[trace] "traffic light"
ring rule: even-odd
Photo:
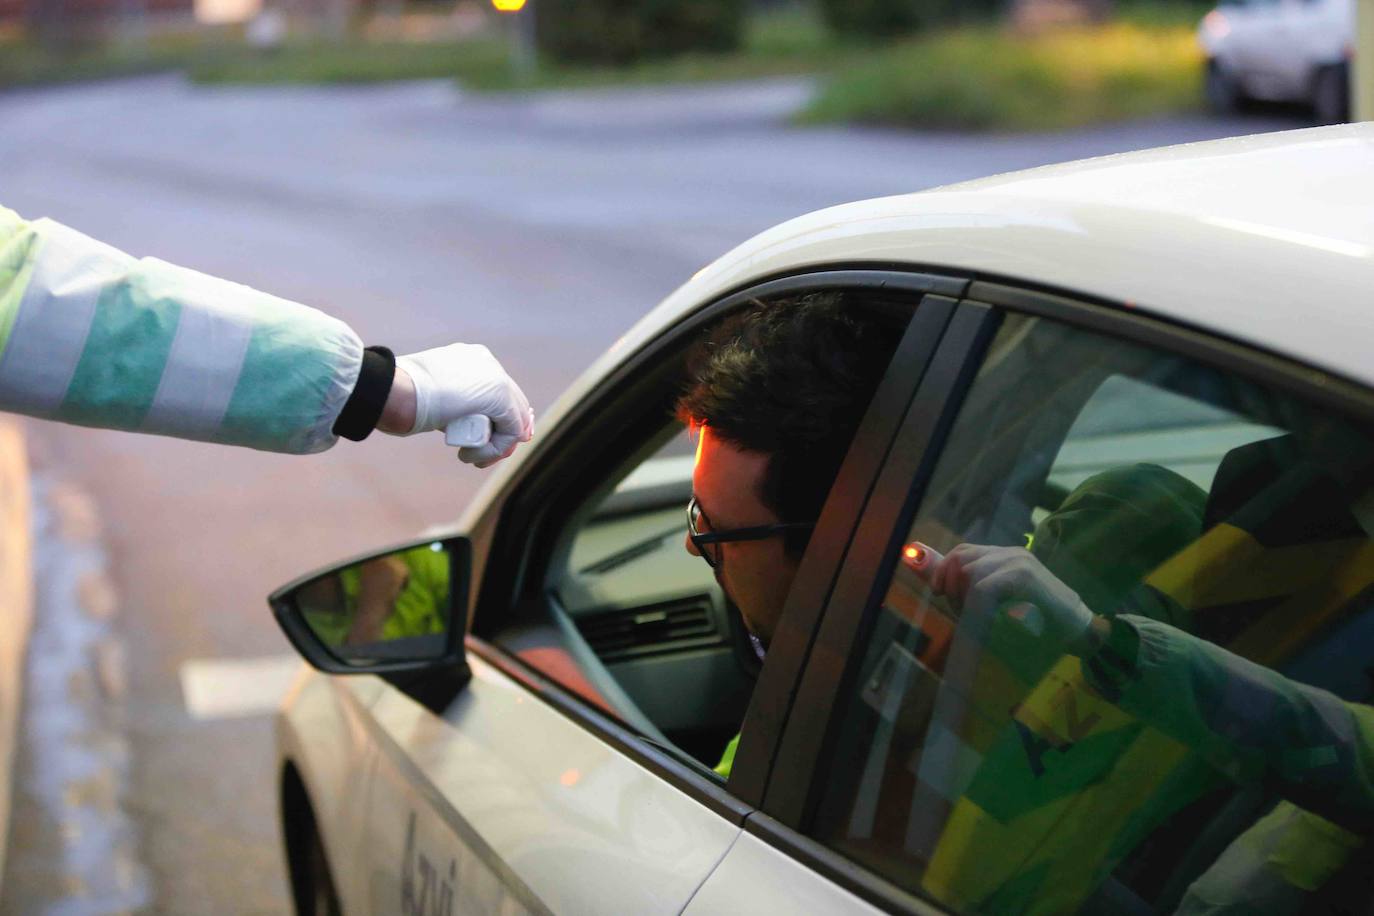
[[[526,0],[492,0],[492,5],[498,12],[507,13],[516,13],[523,9],[526,4]]]

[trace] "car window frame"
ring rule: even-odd
[[[793,709],[808,713],[788,716],[778,757],[787,766],[774,774],[759,810],[750,816],[745,828],[871,903],[892,911],[941,912],[930,901],[920,899],[809,835],[826,780],[825,769],[857,671],[867,614],[888,586],[887,569],[924,498],[927,485],[997,328],[1005,317],[1014,314],[1041,317],[1094,334],[1156,348],[1244,378],[1348,416],[1360,423],[1374,425],[1374,389],[1258,347],[1206,330],[1140,313],[1134,307],[1001,281],[974,280],[960,302],[922,386],[903,421],[898,441],[878,478],[855,533],[855,545],[869,548],[851,550],[822,612],[822,623],[798,683]]]
[[[804,659],[788,655],[809,649],[823,596],[815,593],[789,605],[788,612],[811,624],[790,627],[796,635],[793,647],[774,645],[773,665],[765,664],[744,720],[751,740],[742,740],[731,778],[724,786],[609,716],[486,638],[503,612],[532,597],[565,517],[553,515],[554,495],[569,491],[568,469],[586,465],[576,445],[592,440],[598,428],[619,428],[627,416],[641,417],[648,403],[660,392],[666,357],[675,357],[707,326],[750,301],[764,297],[834,289],[897,291],[912,297],[913,309],[902,339],[911,339],[911,327],[919,323],[925,332],[942,328],[969,280],[924,272],[833,268],[768,278],[725,294],[684,316],[613,369],[548,435],[541,461],[523,471],[503,494],[466,640],[467,651],[521,683],[527,690],[611,746],[740,826],[763,798],[768,770]],[[801,568],[824,567],[833,582],[850,539],[847,527],[855,524],[887,450],[880,447],[878,460],[862,461],[861,455],[874,453],[874,441],[895,435],[901,412],[870,409],[861,425],[809,547]],[[884,377],[898,379],[898,387],[909,386],[915,362],[934,354],[935,340],[924,348],[901,347]],[[783,715],[755,715],[757,704]]]

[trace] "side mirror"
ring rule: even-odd
[[[465,537],[429,539],[370,555],[303,577],[275,591],[268,599],[277,621],[296,650],[315,668],[333,674],[394,674],[465,666],[463,648],[467,617],[467,599],[471,570],[471,544]]]

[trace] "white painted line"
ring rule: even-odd
[[[207,720],[268,714],[275,710],[303,665],[300,657],[295,654],[242,659],[193,659],[182,663],[179,674],[187,712],[195,719]]]

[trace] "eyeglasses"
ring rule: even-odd
[[[814,523],[782,523],[716,531],[709,530],[710,522],[694,495],[687,504],[687,516],[689,537],[701,556],[711,568],[716,568],[720,560],[717,544],[732,542],[763,540],[794,530],[809,530],[815,527]],[[701,522],[709,529],[701,532]]]

